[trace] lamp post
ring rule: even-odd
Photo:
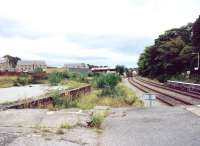
[[[199,70],[200,61],[199,63],[200,59],[200,53],[199,52],[197,53],[191,53],[193,54],[197,54],[198,56],[198,62],[197,67],[193,68],[196,70]]]

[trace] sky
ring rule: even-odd
[[[190,22],[194,22],[200,14],[200,0],[0,0],[0,56],[7,54],[20,57],[21,59],[28,60],[45,60],[49,66],[63,66],[64,63],[78,63],[82,62],[90,64],[114,66],[118,64],[127,66],[128,67],[136,67],[139,56],[146,46],[153,45],[154,39],[167,30],[185,25]]]

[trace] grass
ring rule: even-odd
[[[88,126],[90,127],[99,128],[101,127],[101,125],[105,119],[108,115],[108,111],[100,111],[102,112],[97,112],[92,114],[90,121]]]
[[[88,85],[89,84],[83,83],[81,83],[77,81],[71,80],[63,80],[62,79],[61,84],[65,89],[71,89],[80,87]]]
[[[64,122],[66,123],[62,123],[59,128],[64,129],[70,129],[74,128],[77,124],[73,125],[68,124],[70,123]]]
[[[12,87],[17,80],[17,76],[0,76],[0,88],[3,88]]]
[[[47,68],[46,71],[48,73],[59,72],[63,72],[67,69],[62,68],[58,68],[54,67],[56,68]]]
[[[122,83],[119,83],[116,88],[116,92],[112,97],[108,95],[106,96],[102,96],[101,94],[102,90],[94,90],[90,93],[82,96],[78,99],[76,105],[78,108],[85,109],[90,109],[98,105],[115,107],[130,106],[136,106],[138,107],[143,106],[143,102],[138,98],[132,90],[128,88]]]

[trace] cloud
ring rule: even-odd
[[[62,66],[63,63],[68,62],[84,62],[88,63],[101,64],[101,65],[106,64],[112,66],[115,64],[126,63],[130,62],[135,63],[138,59],[134,59],[134,55],[129,55],[117,52],[112,48],[92,48],[88,49],[81,46],[77,43],[68,42],[62,37],[47,37],[31,40],[33,39],[28,39],[17,37],[8,38],[0,37],[0,42],[2,42],[0,46],[0,51],[1,49],[0,55],[9,54],[16,56],[20,56],[24,59],[42,59],[46,60],[52,64],[56,64],[57,65]]]
[[[61,65],[66,62],[83,62],[106,65],[124,64],[130,66],[136,66],[139,55],[145,47],[153,43],[153,39],[166,30],[175,27],[179,27],[186,24],[190,21],[194,21],[199,14],[200,4],[199,0],[113,0],[17,0],[5,0],[7,1],[0,0],[0,55],[10,54],[16,56],[22,57],[24,59],[44,59],[51,65]]]

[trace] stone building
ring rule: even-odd
[[[22,61],[18,61],[16,68],[17,71],[20,72],[33,72],[35,69],[40,68],[44,70],[46,70],[47,66],[45,62],[46,61],[34,61],[28,60],[24,60]]]
[[[74,72],[83,73],[87,73],[91,72],[87,64],[83,63],[76,63],[72,64],[64,64],[64,68],[69,71]]]

